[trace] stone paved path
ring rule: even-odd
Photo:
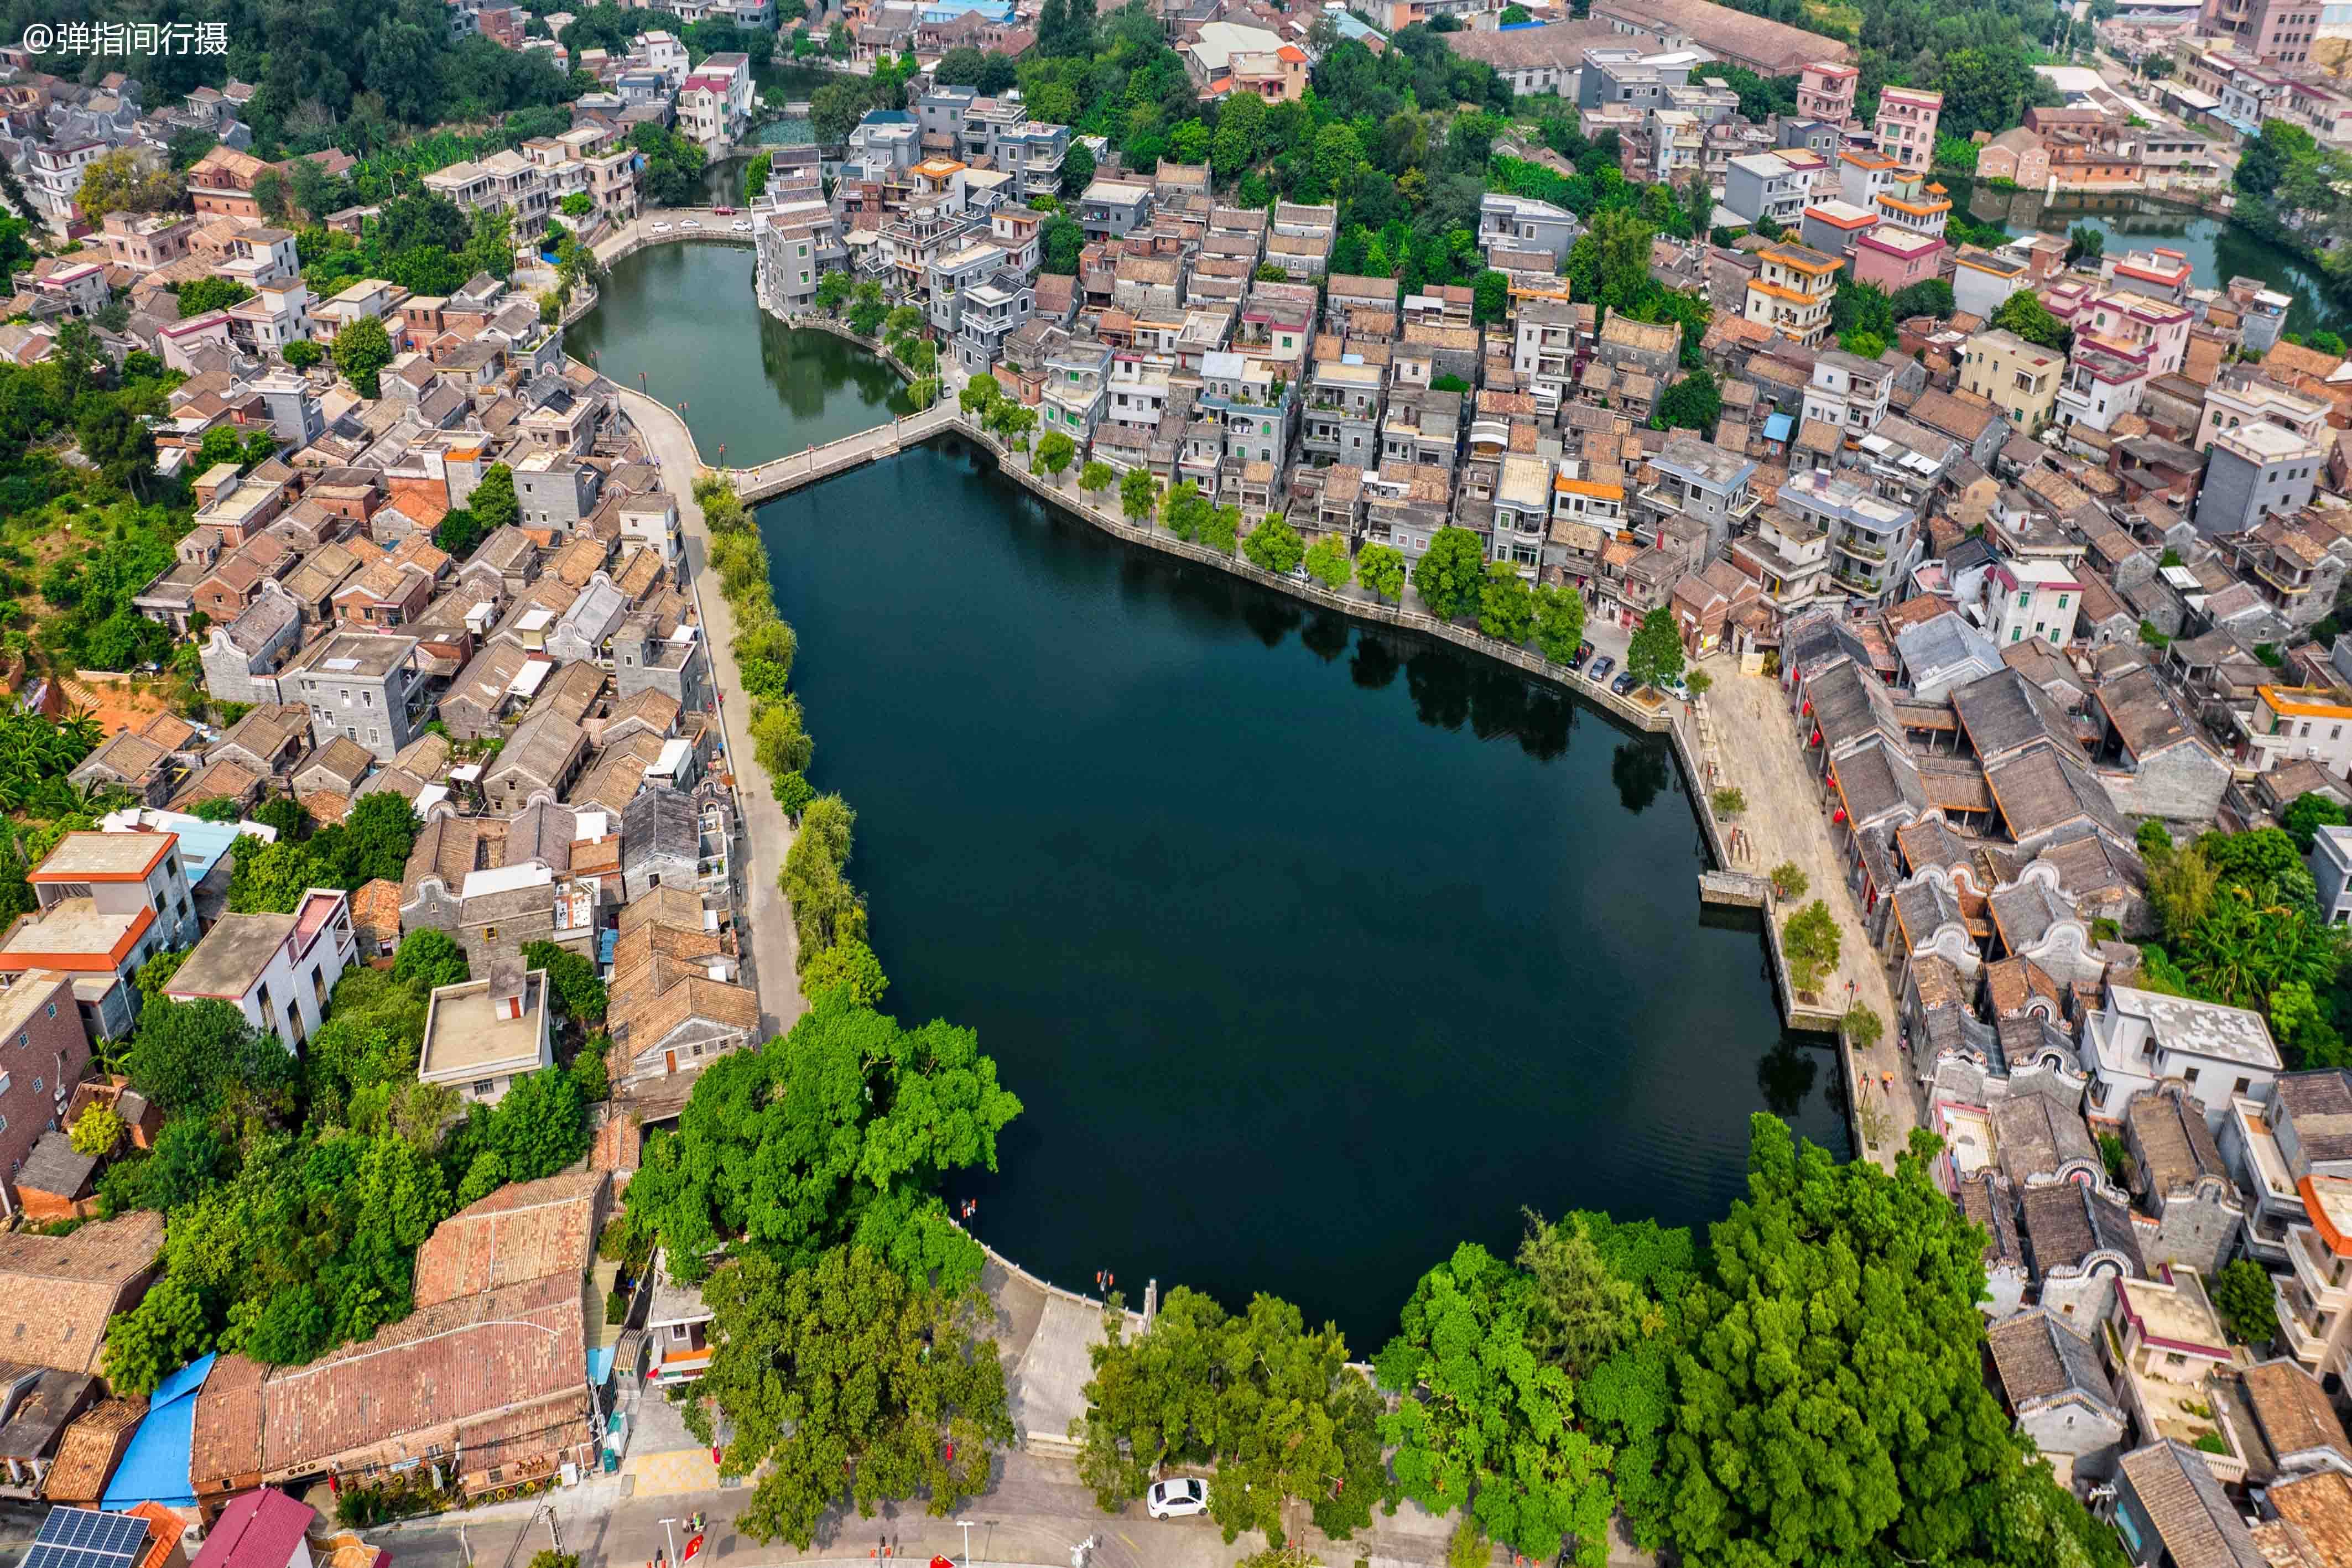
[[[1821,781],[1813,776],[1776,681],[1740,674],[1736,660],[1719,655],[1705,662],[1715,685],[1706,699],[1724,776],[1716,783],[1738,787],[1747,796],[1748,810],[1736,824],[1748,837],[1751,853],[1735,868],[1766,873],[1780,863],[1794,862],[1809,880],[1805,900],[1822,899],[1837,917],[1843,933],[1839,967],[1819,994],[1832,1009],[1843,1008],[1851,984],[1853,1002],[1874,1010],[1886,1027],[1875,1047],[1858,1055],[1854,1063],[1862,1080],[1860,1128],[1883,1134],[1867,1151],[1887,1169],[1923,1114],[1915,1083],[1898,1045],[1888,976],[1866,941],[1855,901],[1844,883],[1842,863],[1832,841]]]

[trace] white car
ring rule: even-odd
[[[751,221],[745,219],[738,219],[731,224],[730,227],[733,232],[743,233],[751,232],[753,227]]]
[[[660,222],[652,225],[652,232],[658,234],[664,234],[672,232],[672,225],[666,222]]]
[[[1149,1488],[1146,1498],[1147,1512],[1154,1520],[1189,1517],[1205,1512],[1208,1507],[1208,1489],[1205,1481],[1197,1478],[1177,1478],[1155,1482]]]
[[[698,220],[687,219],[680,222],[678,225],[681,229],[691,230],[697,230],[701,226]]]

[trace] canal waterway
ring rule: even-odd
[[[2332,298],[2319,271],[2299,256],[2225,220],[2190,208],[2130,194],[2087,197],[2071,195],[2054,203],[2033,192],[1993,190],[1989,184],[1962,177],[1941,175],[1956,204],[1979,222],[2001,225],[2012,234],[2042,232],[2063,235],[2078,224],[2101,231],[2109,255],[2162,246],[2185,253],[2200,287],[2222,287],[2234,277],[2256,277],[2293,299],[2286,329],[2301,334],[2318,329],[2352,332],[2352,309]]]
[[[817,748],[812,779],[858,810],[852,877],[866,894],[895,1013],[972,1026],[1027,1108],[1003,1140],[998,1175],[960,1178],[982,1238],[1059,1283],[1086,1288],[1107,1268],[1131,1296],[1151,1277],[1207,1289],[1234,1306],[1262,1289],[1340,1323],[1360,1353],[1378,1349],[1418,1276],[1465,1239],[1508,1249],[1525,1206],[1705,1223],[1743,1191],[1748,1114],[1769,1108],[1842,1154],[1849,1149],[1835,1056],[1814,1038],[1782,1034],[1754,916],[1702,914],[1695,890],[1705,851],[1668,745],[1469,653],[1350,624],[1221,573],[1110,540],[1003,477],[979,449],[950,438],[762,506],[780,610],[801,633],[795,681]],[[856,376],[779,382],[734,346],[754,334],[716,277],[630,265],[731,253],[673,246],[624,262],[591,319],[608,373],[657,351],[703,450],[779,452],[881,413]]]
[[[864,430],[913,411],[901,378],[874,354],[830,333],[789,328],[759,309],[752,296],[753,253],[747,244],[677,243],[648,246],[614,264],[591,313],[566,331],[567,351],[624,385],[639,386],[675,408],[681,402],[704,461],[737,466],[748,466]]]

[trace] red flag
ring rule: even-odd
[[[686,1544],[680,1557],[681,1564],[691,1561],[699,1552],[703,1546],[705,1539],[703,1534],[698,1533],[692,1536]]]

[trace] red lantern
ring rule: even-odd
[[[1802,705],[1801,712],[1804,716],[1811,716],[1813,712],[1813,706],[1809,697]]]
[[[1847,821],[1847,814],[1844,809],[1841,807],[1835,810],[1832,814],[1832,821],[1842,825]]]

